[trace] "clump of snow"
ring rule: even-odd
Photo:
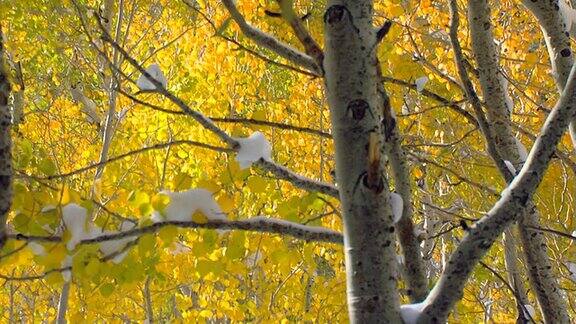
[[[236,159],[239,163],[241,170],[250,167],[253,163],[257,161],[261,158],[267,161],[271,162],[271,145],[262,133],[257,131],[255,132],[247,138],[236,138],[240,145],[240,148],[237,154]]]
[[[151,215],[150,219],[151,219],[153,223],[159,223],[165,221],[164,217],[157,211],[154,211]]]
[[[210,220],[227,220],[226,216],[222,211],[214,199],[211,192],[205,189],[192,189],[182,192],[177,192],[163,191],[162,194],[165,194],[170,197],[170,202],[165,210],[166,219],[169,221],[192,221],[192,215],[197,211],[201,212]]]
[[[500,83],[502,87],[504,93],[506,108],[509,115],[511,115],[513,111],[513,102],[508,92],[508,84],[509,84],[508,80],[503,73],[504,72],[500,72],[498,75]]]
[[[134,237],[127,237],[122,239],[114,240],[104,241],[100,243],[100,251],[106,256],[111,255],[122,250],[126,245],[135,239]],[[124,220],[120,227],[120,232],[127,231],[135,227],[135,224]],[[127,255],[127,251],[126,251],[115,256],[112,260],[112,262],[117,264],[121,262],[125,257]],[[104,231],[102,234],[106,235],[110,234],[114,234],[118,232]]]
[[[524,305],[524,309],[525,308],[524,312],[526,312],[529,314],[525,314],[525,317],[528,317],[534,319],[536,314],[535,308],[531,305],[528,304]]]
[[[402,320],[403,318],[404,324],[416,324],[419,317],[426,305],[423,301],[422,303],[412,304],[401,305],[401,309],[400,309]]]
[[[72,203],[67,205],[62,208],[63,220],[64,224],[71,234],[71,238],[67,243],[67,250],[73,250],[80,241],[93,237],[94,232],[92,228],[86,228],[87,211],[86,209],[76,204]]]
[[[423,76],[418,78],[415,80],[416,87],[416,90],[421,93],[424,89],[425,86],[429,80],[427,76]]]
[[[504,162],[509,171],[514,175],[516,175],[516,170],[515,168],[511,162],[507,160],[504,161]]]
[[[570,271],[570,276],[572,281],[576,282],[576,263],[568,262],[567,266],[569,271]]]
[[[527,160],[528,152],[526,148],[518,138],[515,138],[517,148],[520,160],[523,162],[524,162]]]
[[[248,266],[254,266],[258,264],[262,258],[262,253],[259,251],[257,251],[247,256],[245,260],[245,264]]]
[[[35,255],[42,256],[46,254],[46,250],[45,249],[42,245],[35,242],[31,242],[27,244],[29,245],[28,246],[33,253]]]
[[[403,200],[401,196],[399,194],[392,192],[390,195],[390,202],[393,213],[393,222],[396,223],[402,218],[403,210]]]
[[[146,71],[152,78],[161,83],[165,89],[167,85],[167,80],[157,63],[154,63],[147,68]],[[157,88],[143,73],[138,79],[136,83],[139,89],[144,91],[149,90],[156,90]]]

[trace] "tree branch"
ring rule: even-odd
[[[174,226],[182,228],[194,228],[228,230],[241,230],[255,232],[287,235],[300,240],[343,244],[342,234],[336,231],[322,227],[304,225],[280,219],[259,216],[246,219],[233,221],[212,220],[205,223],[198,223],[191,221],[168,221],[156,223],[151,225],[126,231],[111,234],[101,235],[94,238],[81,240],[78,244],[93,244],[108,241],[132,237],[138,237],[144,234],[154,233],[167,226]],[[7,238],[20,241],[47,242],[62,242],[62,237],[56,236],[35,236],[22,234],[9,234]]]
[[[229,12],[231,16],[246,36],[251,39],[257,44],[270,50],[282,57],[298,65],[302,66],[318,75],[322,75],[321,69],[315,60],[306,54],[300,52],[294,48],[281,42],[272,36],[249,24],[238,10],[233,0],[222,0],[222,2]]]

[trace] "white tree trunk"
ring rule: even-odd
[[[382,99],[378,91],[378,66],[375,53],[376,39],[372,24],[372,1],[363,0],[329,1],[324,18],[325,28],[325,57],[324,64],[328,101],[331,113],[332,127],[335,146],[336,174],[339,187],[344,225],[344,239],[347,276],[348,304],[351,323],[401,323],[397,290],[395,241],[393,218],[389,204],[389,190],[382,159],[375,158],[376,153],[369,159],[369,152],[376,144],[369,139],[381,134]]]

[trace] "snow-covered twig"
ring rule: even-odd
[[[131,237],[138,237],[144,234],[156,232],[167,226],[174,226],[182,228],[196,228],[230,230],[240,230],[256,232],[287,235],[299,239],[307,241],[324,242],[342,244],[342,234],[336,231],[322,227],[304,225],[280,219],[259,216],[247,219],[234,221],[218,220],[212,220],[205,223],[198,223],[191,221],[168,221],[160,222],[147,226],[119,232],[97,236],[93,238],[85,239],[81,240],[78,245],[98,243],[108,241],[118,240]],[[33,236],[22,234],[9,234],[9,239],[24,241],[49,242],[61,242],[63,237],[55,236]]]
[[[217,126],[211,119],[192,109],[179,98],[163,87],[163,85],[148,74],[142,66],[123,49],[108,36],[105,33],[103,40],[109,43],[121,53],[129,63],[149,79],[156,87],[158,91],[175,104],[187,115],[191,116],[206,128],[216,134],[234,150],[239,150],[239,142]],[[334,191],[335,187],[328,185],[328,187],[317,181],[294,173],[286,168],[270,161],[266,166],[274,166],[274,170],[282,172],[272,172],[279,178],[291,182],[300,188],[322,192],[326,191],[326,193],[335,197],[339,196]],[[317,188],[318,190],[309,188]]]
[[[570,122],[576,116],[573,108],[576,104],[576,69],[573,68],[568,82],[557,104],[547,119],[525,163],[519,173],[504,192],[499,200],[488,213],[471,227],[452,255],[445,270],[425,302],[426,306],[420,316],[419,321],[424,322],[435,320],[441,322],[445,321],[452,308],[462,295],[464,287],[475,266],[505,229],[525,211],[526,206],[540,183],[558,145]]]
[[[246,36],[251,39],[257,44],[266,48],[274,52],[282,57],[311,71],[317,74],[322,74],[321,69],[315,60],[309,56],[288,45],[281,42],[274,37],[249,24],[238,10],[233,0],[223,0],[222,2],[228,10],[231,16]]]
[[[245,46],[238,41],[219,32],[218,33],[218,28],[214,23],[204,12],[192,5],[188,1],[184,1],[188,6],[198,14],[211,26],[215,33],[215,35],[235,45],[240,49],[262,60],[267,63],[281,67],[289,70],[309,76],[314,77],[318,77],[318,74],[309,72],[305,70],[286,64],[279,62],[269,58],[262,54],[252,49]]]

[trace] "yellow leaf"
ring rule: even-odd
[[[215,193],[220,190],[220,187],[217,182],[213,181],[214,180],[203,179],[198,182],[197,186],[201,188],[205,189],[213,193]]]
[[[218,204],[221,208],[224,213],[229,213],[233,210],[235,206],[235,202],[233,198],[227,195],[221,195],[217,200]]]
[[[253,176],[248,179],[247,184],[251,191],[255,193],[261,193],[266,191],[267,184],[265,180],[261,177]]]
[[[208,222],[208,219],[202,212],[198,211],[192,215],[192,221],[199,224],[204,224]]]

